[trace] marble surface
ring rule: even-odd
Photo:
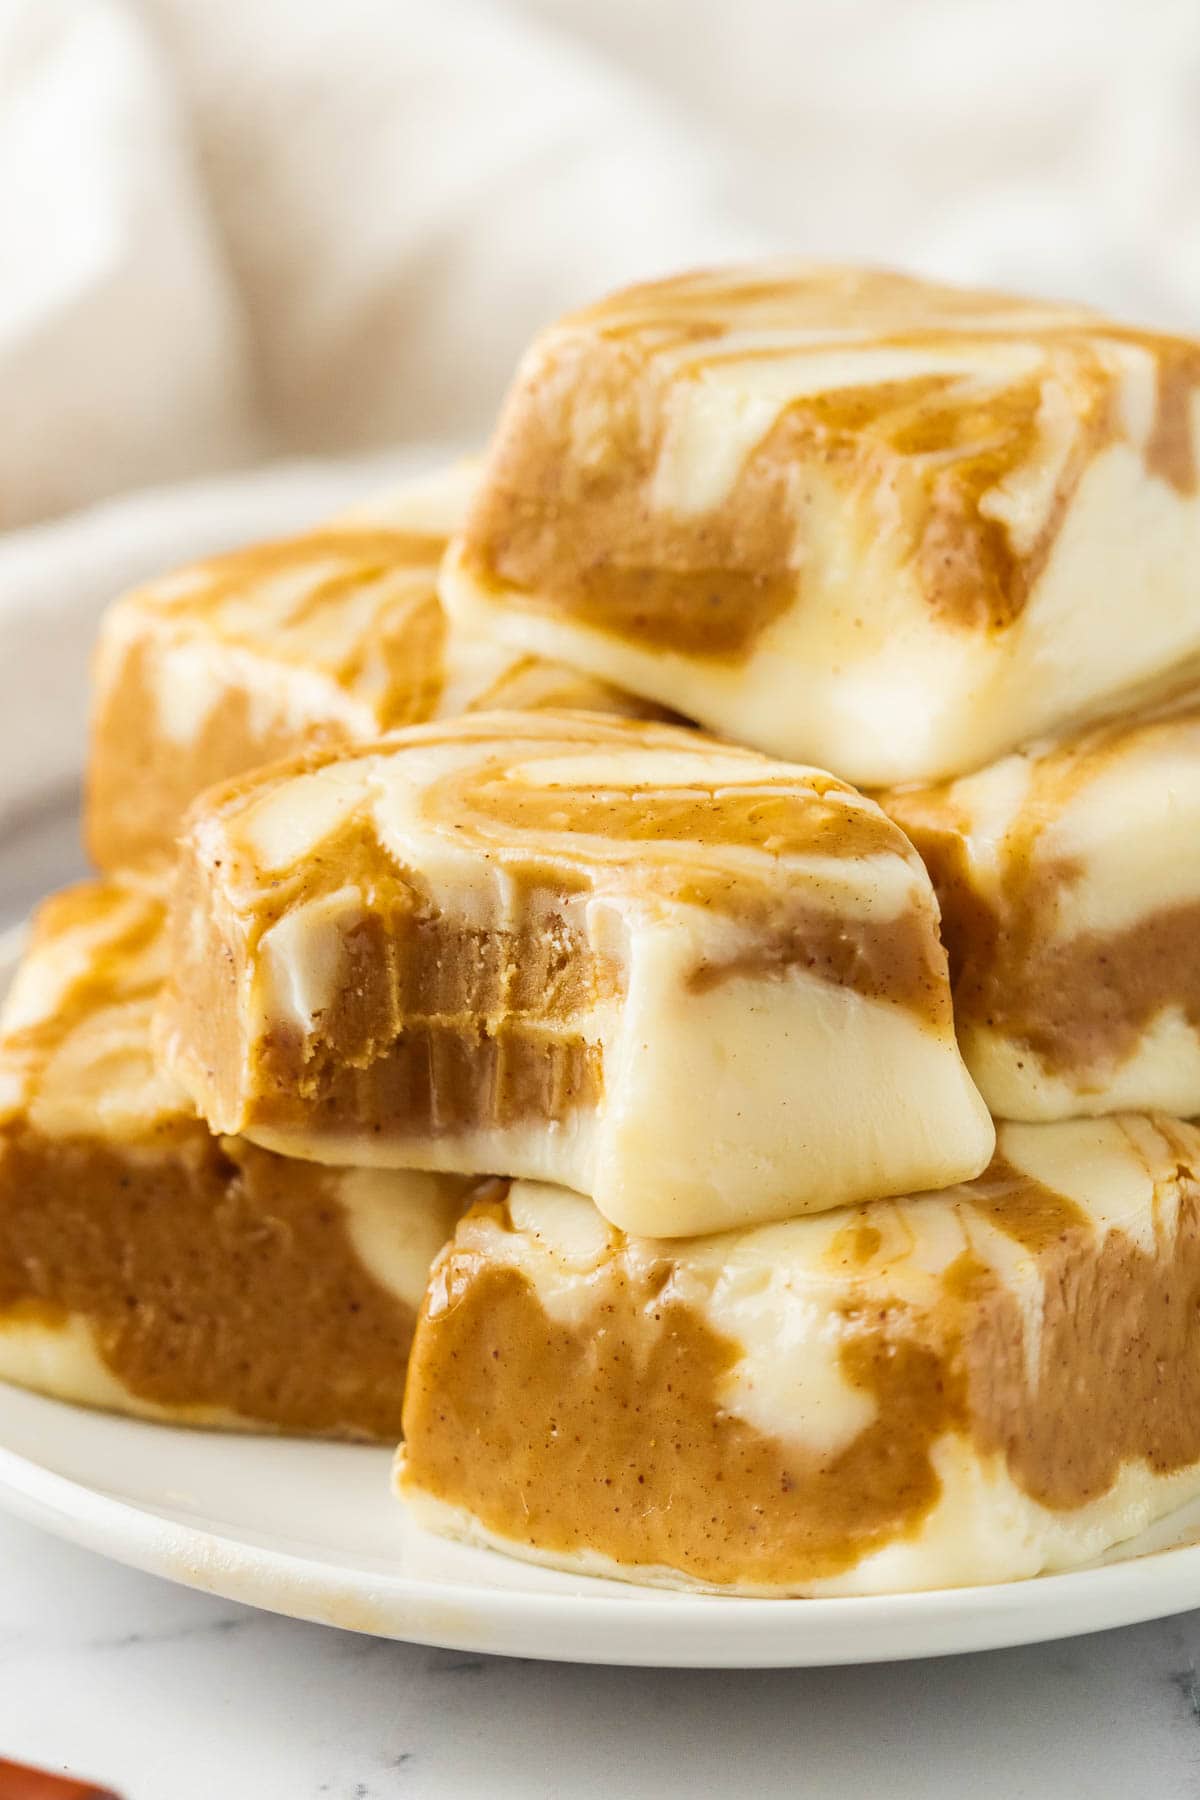
[[[822,1671],[723,1673],[594,1669],[470,1656],[384,1642],[266,1616],[127,1570],[0,1518],[0,1754],[108,1781],[128,1800],[568,1800],[718,1796],[815,1800],[961,1800],[1179,1800],[1200,1794],[1200,1613],[1055,1645],[929,1662]]]

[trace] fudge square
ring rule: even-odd
[[[959,1040],[969,1066],[994,1116],[1033,1121],[1124,1110],[1156,1109],[1187,1117],[1200,1112],[1200,704],[1194,697],[1156,713],[1126,718],[1012,755],[957,781],[890,791],[879,799],[919,849],[935,883],[949,958]]]
[[[356,744],[406,724],[481,707],[574,707],[635,712],[657,711],[585,675],[450,627],[437,598],[436,579],[449,531],[462,516],[475,475],[469,463],[396,488],[313,530],[286,539],[247,546],[173,572],[118,599],[105,614],[97,650],[85,827],[92,859],[101,871],[156,888],[165,883],[185,808],[204,788],[313,744]]]
[[[495,713],[410,728],[355,756],[314,756],[252,775],[201,797],[183,837],[172,905],[172,967],[159,1018],[162,1051],[210,1125],[298,1157],[532,1176],[580,1189],[622,1226],[674,1236],[976,1175],[991,1155],[994,1128],[958,1054],[934,895],[925,868],[902,833],[875,804],[833,777],[662,724],[585,714]]]
[[[1172,684],[1200,651],[1200,519],[1196,451],[1200,345],[1130,328],[1083,308],[958,289],[871,270],[783,264],[688,275],[623,292],[544,331],[521,363],[462,531],[444,566],[441,594],[459,623],[586,669],[770,753],[813,763],[866,787],[959,775],[1043,733]]]
[[[1086,1561],[1200,1492],[1200,1132],[1175,1120],[1128,1115],[1054,1124],[1001,1126],[996,1158],[985,1176],[956,1188],[686,1241],[637,1238],[612,1230],[585,1198],[533,1183],[497,1183],[466,1216],[435,1267],[411,1359],[398,1489],[421,1525],[570,1571],[658,1585],[763,1595],[872,1593],[1006,1581]]]
[[[403,1171],[327,1169],[289,1161],[237,1138],[213,1136],[150,1052],[151,1011],[167,965],[161,908],[151,897],[92,883],[57,895],[42,906],[0,1028],[0,1377],[63,1399],[185,1424],[237,1426],[394,1442],[398,1438],[407,1351],[430,1263],[461,1210],[463,1182]]]

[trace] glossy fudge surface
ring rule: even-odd
[[[547,1178],[588,1193],[617,1224],[676,1236],[977,1174],[992,1151],[993,1128],[957,1052],[933,889],[911,845],[875,804],[834,778],[664,725],[579,714],[483,714],[411,729],[353,758],[313,757],[208,794],[190,818],[173,905],[173,967],[159,1022],[163,1052],[211,1125],[293,1154],[333,1162],[395,1164]]]
[[[370,1170],[331,1170],[289,1161],[236,1138],[211,1135],[173,1079],[156,1066],[150,1053],[150,1015],[167,963],[160,908],[153,900],[97,883],[62,893],[42,906],[28,953],[5,1006],[0,1034],[0,1377],[72,1401],[189,1424],[240,1426],[396,1441],[408,1347],[430,1263],[460,1212],[463,1184],[448,1177]]]
[[[531,1183],[497,1184],[466,1216],[435,1269],[413,1347],[398,1488],[422,1524],[574,1572],[762,1595],[884,1592],[1009,1580],[1086,1561],[1200,1491],[1200,1132],[1176,1121],[1131,1115],[1050,1125],[1004,1125],[988,1173],[959,1188],[679,1243],[617,1233],[583,1198]]]
[[[1008,757],[973,776],[944,784],[893,791],[880,798],[926,860],[937,889],[951,968],[958,1033],[965,1057],[994,1115],[1031,1121],[1155,1106],[1186,1117],[1200,1111],[1200,706],[1195,700],[1152,715],[1122,721]]]
[[[818,764],[864,786],[944,778],[980,766],[1032,737],[1171,685],[1200,652],[1200,525],[1196,447],[1200,346],[1116,323],[1083,308],[943,286],[881,271],[782,264],[689,275],[626,291],[566,319],[538,337],[518,369],[475,500],[444,568],[441,593],[461,625],[498,634],[514,647],[567,660],[771,753]]]
[[[122,598],[106,614],[98,647],[87,794],[87,835],[94,862],[103,870],[158,886],[166,875],[183,812],[202,789],[314,743],[354,745],[406,724],[484,706],[574,706],[643,712],[648,709],[585,675],[448,627],[435,584],[448,534],[462,518],[475,478],[474,465],[464,464],[384,494],[304,535],[251,546],[181,569]]]

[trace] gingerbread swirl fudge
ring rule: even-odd
[[[994,1115],[1030,1121],[1153,1107],[1186,1117],[1200,1112],[1200,704],[1195,698],[1155,714],[1116,723],[1005,758],[977,774],[950,783],[891,791],[880,799],[921,852],[937,888],[950,964],[958,1035],[968,1064]]]
[[[405,1362],[429,1266],[461,1211],[464,1184],[452,1177],[372,1170],[334,1170],[293,1162],[237,1139],[214,1137],[150,1055],[150,1014],[167,959],[160,908],[154,901],[96,883],[63,893],[42,906],[28,954],[5,1006],[0,1034],[0,1377],[64,1399],[185,1424],[248,1426],[394,1442],[399,1435]]]
[[[498,1184],[465,1218],[435,1268],[410,1362],[399,1490],[423,1525],[577,1573],[758,1595],[882,1592],[1010,1580],[1088,1560],[1200,1491],[1200,1134],[1191,1125],[1130,1115],[1049,1125],[1004,1125],[988,1174],[962,1187],[684,1243],[629,1237],[613,1230],[584,1198],[532,1183]]]
[[[919,857],[880,808],[838,780],[666,725],[581,714],[486,713],[400,732],[369,752],[283,764],[203,797],[183,838],[173,913],[172,977],[163,995],[159,1045],[210,1125],[294,1155],[339,1163],[374,1163],[533,1176],[586,1191],[618,1225],[672,1236],[970,1177],[988,1162],[994,1129],[958,1055],[933,891]]]
[[[401,487],[310,532],[279,542],[261,543],[195,564],[127,595],[108,609],[97,653],[87,800],[87,836],[94,863],[106,872],[157,886],[167,872],[183,812],[202,789],[314,743],[355,744],[406,724],[484,706],[572,706],[643,713],[659,711],[574,671],[449,628],[436,594],[437,571],[449,534],[463,515],[476,474],[470,463]]]
[[[952,776],[982,765],[1032,737],[1150,695],[1200,654],[1200,511],[1196,445],[1200,344],[1119,325],[1087,309],[942,286],[883,272],[787,264],[684,276],[621,293],[546,330],[522,361],[486,463],[481,488],[443,570],[442,595],[457,621],[527,651],[562,658],[771,753],[813,762],[865,787]]]

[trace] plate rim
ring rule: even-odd
[[[195,1526],[53,1470],[5,1443],[1,1399],[9,1391],[59,1413],[71,1404],[4,1384],[0,1388],[0,1511],[127,1567],[266,1612],[384,1638],[459,1651],[614,1666],[745,1669],[866,1665],[1036,1644],[1178,1614],[1200,1605],[1200,1541],[1016,1581],[891,1594],[780,1598],[684,1593],[571,1576],[571,1589],[543,1591],[344,1566]],[[0,998],[29,934],[26,923],[0,930]],[[187,1428],[91,1413],[93,1422],[158,1434]],[[497,1550],[472,1553],[513,1567]],[[263,1439],[237,1434],[249,1454]],[[405,1529],[425,1535],[409,1514]]]
[[[628,1596],[579,1575],[567,1592],[523,1590],[342,1566],[176,1520],[46,1467],[0,1441],[0,1510],[119,1563],[260,1610],[375,1636],[461,1651],[613,1665],[713,1668],[811,1667],[907,1660],[1046,1642],[1179,1613],[1200,1604],[1200,1543],[1176,1546],[1105,1564],[1001,1583],[893,1594],[780,1599],[679,1593],[630,1586]],[[155,1434],[179,1428],[123,1418],[112,1422]],[[39,1405],[64,1409],[68,1403],[33,1395]],[[251,1454],[255,1438],[238,1438]]]

